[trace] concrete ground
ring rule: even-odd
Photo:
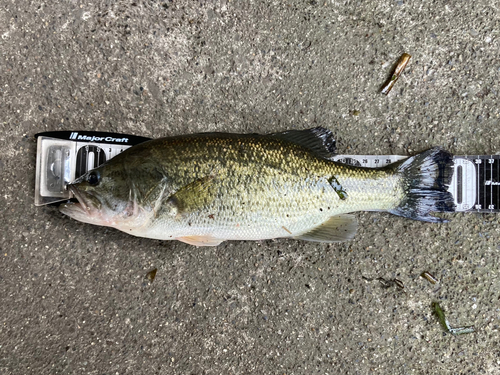
[[[294,1],[282,2],[154,0],[38,1],[2,0],[0,15],[0,199],[2,232],[0,236],[0,374],[500,374],[499,307],[500,215],[450,214],[448,224],[428,224],[380,213],[357,213],[360,229],[352,242],[331,245],[288,240],[252,242],[227,242],[215,248],[197,248],[181,243],[134,238],[116,230],[79,223],[60,214],[54,207],[34,207],[35,133],[50,130],[102,130],[158,137],[205,131],[267,132],[324,125],[337,136],[339,153],[370,154],[410,154],[437,144],[457,154],[499,154],[500,6],[494,1]],[[478,332],[457,337],[444,333],[430,306],[439,300],[453,325],[474,325]],[[377,92],[403,51],[414,57],[388,97]],[[396,287],[383,288],[376,278],[401,279],[405,292]],[[418,275],[426,269],[441,280],[434,286]],[[158,271],[152,283],[145,276],[154,268]]]

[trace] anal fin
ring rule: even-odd
[[[357,229],[357,221],[354,215],[345,214],[341,214],[332,217],[310,231],[294,238],[308,241],[332,243],[333,242],[341,242],[349,240],[353,238]]]
[[[181,237],[177,237],[176,239],[182,242],[195,246],[218,246],[221,242],[225,241],[222,239],[218,239],[211,236],[183,236]]]

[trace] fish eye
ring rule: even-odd
[[[100,176],[98,172],[94,171],[91,171],[87,177],[87,182],[92,186],[96,186],[99,184],[100,180]]]

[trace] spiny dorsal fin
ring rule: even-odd
[[[292,130],[270,134],[269,136],[285,140],[302,146],[312,151],[316,155],[323,158],[330,158],[335,154],[336,148],[336,143],[331,131],[322,127],[313,128],[304,130]]]
[[[310,231],[294,238],[308,241],[321,242],[325,242],[329,243],[334,242],[341,242],[349,240],[353,238],[357,229],[357,221],[355,216],[347,214],[341,214],[332,217],[326,221]]]

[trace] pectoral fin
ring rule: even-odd
[[[317,242],[325,242],[329,243],[334,242],[341,242],[349,240],[353,238],[357,229],[357,221],[354,215],[342,214],[340,215],[334,216],[310,231],[294,238],[298,239]]]
[[[178,240],[185,243],[195,246],[216,246],[220,244],[220,243],[224,241],[223,239],[219,239],[209,236],[185,236],[176,238]]]
[[[157,206],[156,216],[160,216],[167,213],[179,217],[187,213],[198,211],[212,203],[213,200],[216,196],[215,183],[214,185],[215,177],[211,175],[194,181],[182,187],[174,193],[163,198],[161,202]]]

